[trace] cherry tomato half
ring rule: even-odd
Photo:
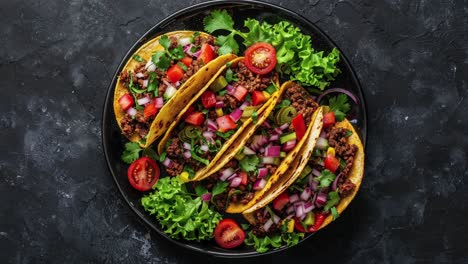
[[[234,220],[230,219],[222,219],[218,224],[214,231],[214,237],[216,242],[220,247],[229,249],[234,248],[242,244],[243,244],[245,237],[245,233]]]
[[[257,74],[265,74],[271,72],[274,68],[277,62],[276,57],[276,52],[275,48],[271,45],[267,43],[263,42],[259,42],[252,45],[245,51],[245,64],[250,71]]]
[[[132,163],[128,169],[127,173],[128,179],[133,188],[140,191],[146,191],[150,190],[157,181],[160,175],[160,171],[159,167],[155,161],[147,157],[142,157]]]

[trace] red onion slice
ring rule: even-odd
[[[148,79],[144,79],[146,80],[143,80],[143,85],[142,83],[143,88],[146,88],[148,85],[148,81],[149,83]]]
[[[266,148],[265,149],[265,156],[270,157],[280,157],[281,147],[282,146],[271,146]]]
[[[325,205],[327,200],[327,195],[324,193],[319,193],[316,198],[315,203],[315,204],[317,207],[321,207]]]
[[[239,121],[242,116],[243,111],[240,109],[238,108],[234,110],[230,115],[231,119],[235,122]]]
[[[289,196],[289,201],[290,203],[294,203],[298,201],[299,201],[299,196],[298,194],[294,194]]]
[[[230,188],[231,187],[235,188],[239,186],[242,180],[242,178],[240,177],[236,177],[232,179],[230,184]]]
[[[210,201],[212,196],[212,194],[210,193],[206,193],[201,195],[201,199],[206,202]]]
[[[309,175],[309,185],[312,191],[317,191],[318,187],[318,184],[314,179],[313,175]]]
[[[188,150],[184,152],[183,155],[186,159],[190,159],[191,157],[191,152]]]
[[[342,176],[342,172],[341,171],[335,179],[332,185],[332,190],[334,191],[336,190],[338,186],[337,185],[341,176]]]
[[[224,107],[224,102],[222,101],[217,101],[215,105],[215,108],[220,108]]]
[[[226,169],[221,172],[220,180],[225,181],[226,181],[226,179],[234,173],[234,172],[232,168],[228,168]]]
[[[127,110],[127,114],[128,114],[133,117],[137,114],[137,110],[135,108],[131,107],[128,109]]]
[[[201,53],[201,49],[197,51],[192,54],[192,56],[196,57],[197,59],[199,57]]]
[[[202,152],[207,152],[209,149],[208,145],[203,144],[203,145],[200,146],[200,150],[204,151]]]
[[[294,212],[294,206],[292,205],[288,207],[287,206],[286,213],[289,214],[290,214]]]
[[[228,94],[233,95],[235,91],[235,87],[231,85],[227,85],[226,89]]]
[[[162,97],[157,97],[155,100],[155,104],[156,108],[160,109],[161,108],[164,106],[164,101]]]
[[[139,72],[135,74],[135,77],[140,78],[144,78],[144,74],[140,72]]]
[[[270,141],[278,141],[279,139],[279,135],[278,134],[274,134],[276,135],[272,135],[269,140]]]
[[[183,148],[187,150],[191,150],[192,148],[192,147],[189,143],[185,142],[183,144]]]
[[[215,134],[211,131],[204,131],[202,134],[204,138],[208,140],[212,140],[212,139],[214,135]]]
[[[138,104],[140,105],[144,105],[150,102],[152,100],[147,96],[146,96],[142,98],[137,100]]]
[[[321,149],[319,150],[324,150],[328,148],[328,143],[327,139],[320,137],[317,140],[316,144],[316,148]]]
[[[279,216],[275,215],[273,215],[273,221],[275,224],[279,224],[278,223],[281,219]]]
[[[166,157],[162,163],[164,166],[169,168],[172,167],[173,163],[171,159],[170,161],[170,159]]]
[[[316,101],[319,104],[324,97],[325,96],[331,93],[343,93],[350,97],[354,102],[357,105],[359,105],[359,101],[357,97],[352,93],[349,91],[342,88],[332,88],[328,89],[319,96]]]
[[[258,174],[257,178],[259,179],[263,179],[264,177],[268,175],[268,169],[266,168],[259,168],[258,170]]]
[[[152,62],[151,58],[150,61],[149,59],[145,66],[145,69],[149,72],[154,72],[156,69],[156,65]]]
[[[304,206],[304,213],[306,214],[312,211],[315,207],[313,203],[311,202],[307,202],[309,203],[305,203]]]
[[[321,172],[314,168],[312,170],[312,174],[317,177],[320,177],[321,176]]]
[[[282,148],[284,151],[288,152],[293,149],[296,145],[296,141],[295,139],[293,140],[287,141],[284,145],[283,143],[283,148]]]
[[[267,183],[265,179],[258,179],[254,184],[253,189],[256,190],[260,190],[264,188],[266,184]]]
[[[311,190],[309,188],[305,188],[301,194],[300,197],[303,201],[307,201],[310,198],[311,194]]]
[[[250,106],[250,103],[246,101],[245,100],[239,108],[240,110],[244,110],[247,106]]]
[[[227,181],[231,181],[233,178],[237,177],[237,173],[233,173],[232,175],[227,178]]]
[[[295,209],[296,217],[301,218],[304,214],[304,208],[302,204],[297,204],[299,205],[295,205]]]
[[[191,44],[191,42],[190,37],[183,37],[185,38],[180,38],[177,40],[178,44],[184,47],[185,46],[187,46]]]
[[[264,231],[267,232],[268,232],[268,231],[273,223],[272,219],[270,218],[263,226]]]
[[[289,124],[287,123],[284,124],[279,127],[282,131],[283,131],[289,127]]]

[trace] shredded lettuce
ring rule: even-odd
[[[244,240],[245,244],[249,246],[253,246],[257,252],[262,253],[266,252],[272,249],[281,247],[281,246],[285,245],[289,247],[293,246],[299,243],[304,237],[304,233],[297,233],[293,232],[291,233],[283,232],[280,234],[276,234],[268,236],[263,237],[259,237],[255,236],[252,232],[248,232],[248,237]]]
[[[160,178],[154,187],[156,191],[141,198],[141,202],[145,210],[149,212],[151,215],[155,215],[166,234],[173,238],[178,239],[194,240],[199,241],[213,239],[213,232],[222,217],[218,212],[212,210],[207,202],[202,202],[201,197],[193,198],[187,191],[184,184],[176,177]]]

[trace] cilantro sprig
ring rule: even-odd
[[[179,60],[184,58],[185,56],[182,46],[178,45],[174,48],[170,48],[171,42],[168,36],[167,35],[163,35],[159,40],[159,44],[164,47],[164,51],[158,51],[153,54],[151,58],[152,62],[155,64],[158,69],[164,71],[168,69],[170,65],[172,60]]]
[[[334,112],[336,120],[340,121],[344,120],[345,116],[347,115],[351,108],[350,104],[349,104],[347,95],[343,94],[338,95],[330,98],[328,102],[330,109],[330,111]]]

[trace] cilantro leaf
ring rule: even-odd
[[[342,121],[351,108],[350,104],[349,104],[347,95],[343,94],[339,94],[339,95],[330,98],[328,102],[329,103],[330,111],[334,112],[335,116],[338,121]]]
[[[155,97],[158,97],[159,95],[159,91],[158,86],[159,84],[157,79],[156,78],[157,76],[155,72],[148,72],[149,76],[147,90],[149,92],[153,92]]]
[[[225,77],[226,81],[229,83],[231,83],[232,81],[236,81],[239,79],[235,76],[234,75],[233,71],[229,68],[226,70]]]
[[[206,193],[208,193],[208,191],[203,185],[199,184],[195,187],[195,192],[197,196],[200,196]]]
[[[322,171],[321,175],[318,179],[320,183],[319,186],[320,188],[324,187],[328,187],[333,182],[336,177],[337,176],[330,171],[326,169]]]
[[[337,191],[333,191],[328,193],[328,200],[324,207],[324,211],[328,212],[330,209],[331,208],[335,206],[339,203],[340,199],[339,193]]]
[[[258,120],[258,113],[255,109],[255,112],[254,110],[251,116],[253,120],[254,124],[256,124]]]
[[[234,34],[230,34],[226,36],[218,36],[215,43],[219,46],[218,53],[219,54],[221,55],[231,53],[237,54],[239,50],[239,46],[237,42],[234,38]]]
[[[242,223],[241,226],[243,230],[246,230],[250,228],[250,224],[248,224]]]
[[[268,251],[274,248],[278,248],[284,245],[289,247],[298,244],[300,240],[304,237],[305,233],[298,233],[294,232],[290,233],[286,232],[278,233],[262,237],[257,237],[251,232],[249,232],[247,237],[245,240],[245,244],[250,246],[254,246],[257,252],[263,253]]]
[[[125,163],[130,164],[139,158],[139,154],[142,150],[137,142],[129,142],[125,144],[125,149],[122,154],[121,157],[121,158]]]
[[[163,37],[162,35],[159,41],[159,44],[164,47],[165,50],[168,50],[170,46],[171,43],[169,37],[167,35],[163,35]]]
[[[178,46],[172,49],[168,50],[168,52],[170,56],[171,59],[176,60],[180,60],[184,58],[185,56],[185,52],[184,54],[183,47],[179,45]]]
[[[218,181],[214,187],[213,186],[212,193],[212,201],[215,196],[220,194],[224,192],[229,184],[229,182],[225,181],[227,182],[222,181]]]
[[[237,131],[233,130],[231,130],[227,132],[223,132],[217,131],[216,134],[217,135],[223,138],[224,139],[228,139]]]
[[[151,59],[154,64],[155,64],[157,68],[163,71],[167,69],[170,66],[171,60],[164,51],[158,51],[153,54]]]
[[[247,155],[249,156],[245,156],[241,161],[240,159],[239,164],[242,170],[246,172],[252,172],[256,170],[256,166],[259,164],[260,160],[258,156],[254,155]]]
[[[234,30],[233,25],[234,27],[234,21],[233,21],[231,16],[228,14],[226,10],[215,10],[211,12],[209,16],[205,17],[203,21],[205,31],[212,33],[217,30],[223,29],[226,30]]]
[[[159,157],[159,162],[163,162],[166,158],[167,154],[167,152],[163,152]]]
[[[142,57],[137,54],[135,54],[132,58],[136,61],[141,62],[145,62],[145,61]]]
[[[144,156],[146,156],[154,160],[159,160],[159,155],[150,147],[143,149],[142,154]]]
[[[332,215],[333,219],[334,220],[335,220],[340,216],[336,208],[337,207],[332,207],[331,210]]]

